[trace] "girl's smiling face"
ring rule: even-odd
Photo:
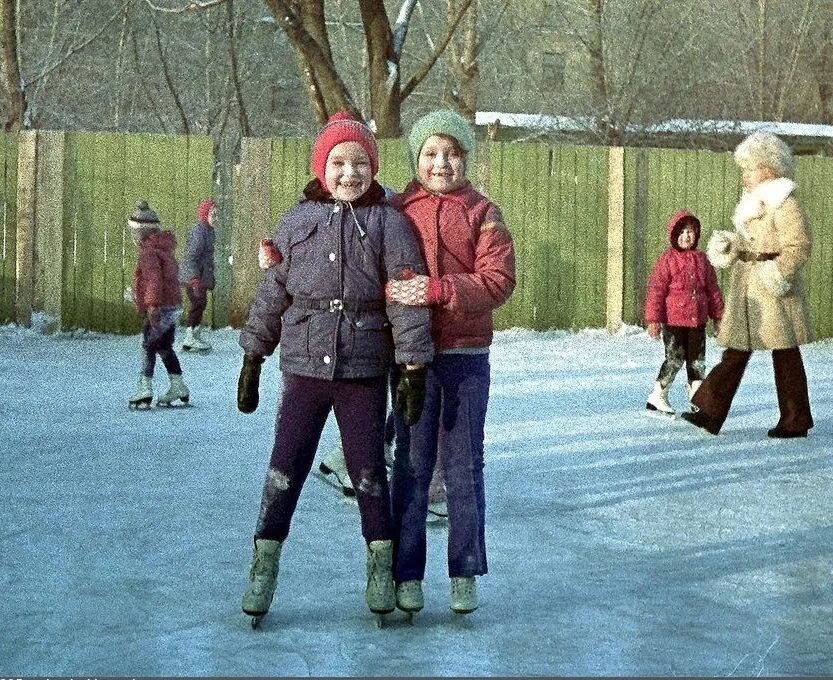
[[[353,141],[338,143],[330,152],[327,158],[325,169],[325,180],[326,188],[335,199],[348,202],[354,201],[362,196],[370,187],[372,180],[371,162],[367,152],[360,143]]]
[[[433,135],[426,140],[420,151],[417,168],[417,178],[424,188],[433,193],[441,194],[453,191],[464,185],[466,181],[466,164],[465,153],[457,142],[453,138],[443,135]]]

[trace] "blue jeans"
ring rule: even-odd
[[[485,541],[484,430],[490,380],[489,355],[439,354],[427,368],[425,404],[421,419],[410,428],[409,437],[398,437],[392,482],[394,524],[397,537],[394,576],[396,582],[423,579],[426,565],[426,524],[429,489],[436,459],[439,454],[444,467],[448,512],[448,576],[453,577],[468,577],[487,573]],[[404,429],[397,413],[398,434]]]

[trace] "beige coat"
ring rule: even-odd
[[[735,232],[719,231],[713,233],[708,246],[709,259],[716,268],[732,267],[730,285],[717,342],[724,347],[748,351],[759,349],[771,350],[796,347],[812,340],[811,324],[800,272],[810,257],[811,239],[804,216],[793,194],[796,185],[785,177],[764,182],[742,196],[734,213]],[[753,253],[777,253],[776,259],[765,261],[744,261],[738,258],[742,251]]]

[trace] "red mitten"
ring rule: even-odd
[[[427,306],[434,305],[442,301],[442,283],[440,279],[423,275],[416,275],[407,271],[403,274],[408,278],[392,280],[387,283],[385,289],[386,299],[390,302],[414,306]]]
[[[201,278],[195,277],[188,280],[191,287],[195,294],[199,294],[202,286]]]
[[[278,264],[282,261],[282,256],[271,240],[267,239],[262,239],[260,242],[258,254],[258,263],[260,268],[264,270],[268,269]]]

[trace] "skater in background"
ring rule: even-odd
[[[254,553],[250,584],[243,597],[242,609],[256,621],[268,611],[275,588],[280,555],[301,490],[312,464],[329,411],[334,411],[351,476],[355,481],[363,537],[367,545],[367,605],[372,612],[383,614],[395,609],[395,596],[392,575],[393,529],[383,447],[388,371],[394,359],[403,366],[399,389],[409,423],[417,419],[422,409],[425,364],[433,358],[428,309],[385,302],[384,283],[410,270],[425,271],[415,236],[406,219],[384,200],[384,190],[374,179],[379,164],[376,143],[368,127],[344,114],[335,114],[319,133],[313,145],[311,167],[315,177],[304,190],[304,197],[280,221],[272,240],[279,263],[264,272],[239,341],[245,353],[238,386],[238,409],[249,413],[257,407],[261,362],[281,344],[282,395],[275,428],[275,436],[254,536]],[[331,556],[325,544],[321,553]]]
[[[773,438],[805,437],[813,425],[806,376],[799,346],[813,340],[801,273],[811,254],[811,236],[795,194],[796,186],[792,179],[794,158],[787,144],[777,136],[767,133],[753,133],[735,149],[734,158],[742,172],[743,192],[733,215],[734,231],[717,231],[712,234],[707,250],[710,261],[718,268],[731,267],[731,277],[725,312],[718,337],[719,344],[726,348],[720,362],[710,371],[692,400],[698,411],[681,415],[684,419],[712,434],[717,434],[724,423],[752,352],[756,350],[771,350],[780,416],[778,423],[766,433]]]
[[[705,375],[706,326],[708,319],[712,319],[717,331],[723,312],[723,300],[715,271],[704,253],[697,248],[701,231],[700,220],[687,210],[680,210],[672,216],[667,225],[668,238],[671,245],[658,258],[648,282],[645,306],[645,318],[649,335],[655,339],[662,337],[665,349],[665,358],[646,404],[647,409],[673,415],[675,411],[668,400],[668,391],[684,362],[687,373],[686,393],[689,400],[698,389]]]
[[[144,318],[142,337],[142,364],[137,392],[128,400],[131,408],[149,408],[153,397],[153,387],[152,383],[157,353],[168,373],[170,382],[168,390],[158,398],[157,405],[169,406],[178,401],[186,405],[189,400],[189,391],[183,380],[181,367],[173,347],[176,323],[182,312],[182,302],[177,274],[178,268],[174,253],[176,245],[175,235],[170,231],[163,230],[157,213],[151,209],[146,201],[140,200],[128,220],[128,227],[133,241],[138,248],[138,257],[132,285],[132,296],[136,309]]]
[[[185,288],[189,303],[186,334],[182,346],[183,351],[208,352],[212,346],[201,338],[201,326],[203,315],[207,305],[207,291],[215,288],[214,260],[215,240],[215,227],[218,211],[214,200],[207,198],[199,202],[197,209],[197,221],[188,234],[182,260],[181,281]]]
[[[394,516],[397,533],[395,571],[397,607],[406,612],[417,612],[424,606],[422,585],[426,562],[426,518],[431,480],[437,456],[442,459],[448,502],[448,573],[451,580],[451,609],[464,614],[478,608],[475,577],[487,573],[485,538],[484,429],[489,390],[489,349],[493,334],[492,311],[508,300],[515,286],[515,261],[512,240],[497,206],[471,186],[465,174],[474,161],[475,145],[474,132],[465,119],[453,111],[436,111],[418,119],[407,136],[407,147],[414,176],[397,201],[414,226],[429,270],[428,276],[416,273],[389,283],[386,291],[389,301],[431,309],[435,357],[427,371],[423,417],[409,429],[410,443],[397,438],[392,484]],[[398,413],[402,406],[398,393],[393,406]]]

